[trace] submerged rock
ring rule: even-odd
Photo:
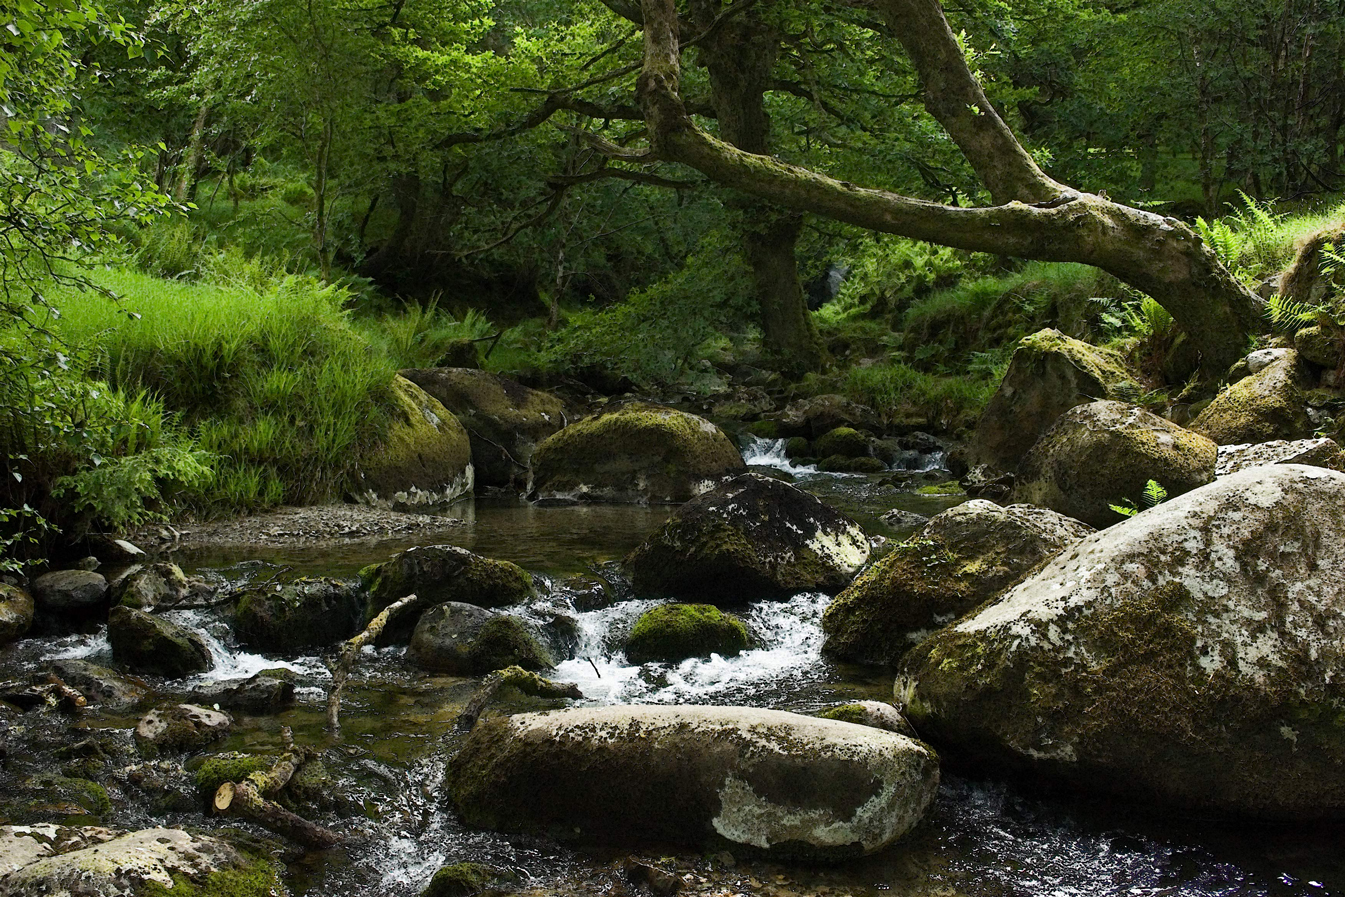
[[[1002,506],[976,498],[935,516],[909,540],[898,544],[884,557],[867,569],[829,605],[823,616],[824,652],[834,658],[863,663],[895,663],[916,642],[1021,579],[1036,565],[1093,532],[1093,528],[1050,510],[1026,505]]]
[[[938,781],[937,758],[919,742],[889,732],[777,711],[735,707],[624,706],[576,709],[487,720],[478,724],[450,764],[450,787],[455,804],[470,825],[504,831],[546,833],[565,840],[625,843],[678,843],[702,849],[748,850],[776,857],[839,859],[872,853],[897,840],[919,822],[934,798]]]
[[[469,604],[446,602],[424,612],[416,626],[407,651],[408,660],[425,670],[459,676],[478,675],[516,665],[533,671],[554,666],[553,660],[530,627],[517,617],[501,614]]]
[[[1315,427],[1308,414],[1303,389],[1306,379],[1297,353],[1291,350],[1279,350],[1282,354],[1258,372],[1226,388],[1190,423],[1190,429],[1206,436],[1220,445],[1267,442],[1281,439],[1294,440],[1312,437]]]
[[[117,606],[110,612],[108,622],[108,637],[115,661],[133,672],[177,678],[213,669],[214,661],[204,641],[194,632],[172,622],[129,607]]]
[[[364,627],[365,598],[355,585],[334,579],[302,578],[287,584],[264,586],[247,591],[239,599],[235,609],[235,632],[240,643],[262,651],[292,653],[307,649],[324,647],[352,637]]]
[[[534,595],[532,577],[515,563],[483,557],[460,547],[445,545],[432,545],[411,548],[397,554],[386,562],[363,569],[359,574],[371,596],[370,617],[400,598],[413,593],[428,602],[458,602],[490,608],[520,603]]]
[[[23,637],[32,626],[35,612],[34,599],[25,591],[17,586],[0,582],[0,647]]]
[[[1345,565],[1345,475],[1317,467],[1276,465],[1237,472],[1078,542],[997,600],[920,644],[904,661],[913,694],[907,711],[923,735],[968,757],[1116,792],[1141,803],[1156,799],[1193,810],[1293,821],[1345,817],[1345,584],[1337,574]]]
[[[533,455],[528,498],[535,500],[598,501],[636,503],[682,503],[713,488],[724,475],[742,471],[746,467],[734,443],[717,427],[701,418],[661,406],[633,403],[573,423],[538,445]]]
[[[630,663],[641,664],[652,661],[677,662],[694,657],[709,657],[712,653],[727,656],[737,655],[748,647],[749,639],[746,627],[737,617],[722,612],[712,605],[696,604],[668,604],[650,609],[638,619],[625,643],[625,652]]]
[[[808,493],[780,481],[754,473],[741,475],[678,509],[662,529],[625,559],[637,594],[662,594],[711,603],[741,603],[761,598],[783,598],[804,590],[834,591],[844,587],[869,556],[868,538],[856,523]]]
[[[1061,416],[1022,459],[1013,493],[1013,500],[1047,507],[1096,527],[1105,527],[1124,518],[1110,506],[1127,502],[1141,506],[1149,480],[1158,481],[1171,498],[1214,480],[1218,447],[1206,437],[1184,429],[1138,407],[1112,401],[1101,401],[1075,407]]]
[[[396,376],[391,389],[393,401],[392,421],[377,450],[365,461],[358,477],[360,502],[374,506],[402,510],[446,504],[473,491],[474,478],[469,437],[462,425],[443,405],[407,379]]]
[[[227,713],[192,704],[168,704],[153,709],[138,722],[134,731],[135,741],[142,755],[151,758],[165,752],[187,752],[199,749],[226,735],[232,726],[232,719]]]

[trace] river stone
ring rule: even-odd
[[[281,712],[294,706],[297,676],[293,671],[285,668],[260,671],[246,680],[212,683],[194,690],[191,695],[191,700],[223,709],[254,715],[267,715]]]
[[[1220,446],[1216,474],[1220,477],[1256,466],[1289,463],[1325,467],[1335,470],[1345,470],[1345,454],[1334,440],[1328,437],[1292,441],[1280,440],[1262,443]]]
[[[178,829],[156,828],[126,833],[100,828],[72,828],[52,826],[0,826],[0,872],[0,897],[36,897],[40,895],[61,895],[65,897],[138,897],[152,893],[172,893],[189,888],[193,894],[242,894],[245,886],[248,894],[286,894],[275,863],[263,858],[246,856],[224,841],[205,834],[192,834]]]
[[[631,403],[571,424],[536,446],[529,481],[529,499],[547,501],[596,501],[634,503],[681,503],[710,490],[725,476],[746,469],[739,450],[719,428],[704,419],[669,408],[641,403]]]
[[[355,585],[338,580],[321,578],[302,578],[287,584],[264,586],[249,590],[241,596],[235,608],[235,633],[240,643],[265,652],[288,653],[331,645],[349,638],[363,630],[366,599]]]
[[[917,737],[915,731],[899,710],[891,704],[873,700],[865,700],[827,708],[816,715],[820,718],[833,720],[871,727],[913,738]]]
[[[741,603],[762,598],[784,598],[801,591],[833,592],[844,587],[869,557],[869,540],[857,523],[806,492],[769,477],[749,472],[734,478],[678,509],[660,530],[624,560],[638,595],[660,594],[715,604]]]
[[[1262,370],[1227,387],[1191,422],[1190,427],[1221,445],[1304,439],[1313,436],[1315,427],[1308,413],[1303,390],[1306,379],[1297,353],[1290,350],[1281,350],[1284,354]]]
[[[536,444],[564,427],[568,422],[564,402],[553,395],[528,388],[514,381],[489,372],[464,368],[441,368],[403,370],[400,374],[420,387],[457,417],[469,434],[476,481],[479,485],[505,487],[526,480],[529,463]]]
[[[871,408],[855,402],[840,395],[830,394],[791,402],[777,419],[779,435],[786,437],[801,436],[814,439],[838,428],[843,427],[880,434],[882,427],[878,414]]]
[[[1112,401],[1101,401],[1075,407],[1063,414],[1023,458],[1013,493],[1013,500],[1047,507],[1100,529],[1124,518],[1110,505],[1143,502],[1148,481],[1153,480],[1161,484],[1171,498],[1214,480],[1218,446],[1203,436],[1184,429],[1138,407]]]
[[[32,582],[32,591],[37,613],[44,615],[85,615],[105,609],[109,584],[104,576],[95,572],[82,570],[61,570],[48,573],[38,577]]]
[[[737,617],[722,612],[710,604],[668,604],[652,608],[639,617],[625,643],[625,653],[630,663],[665,662],[675,663],[692,657],[708,657],[712,654],[727,656],[737,655],[747,648],[750,641],[746,627]]]
[[[101,705],[109,709],[125,709],[141,703],[150,696],[151,690],[144,682],[127,676],[114,670],[85,661],[74,659],[64,659],[53,662],[52,671],[68,685],[82,694],[89,703]]]
[[[165,752],[190,752],[205,746],[227,734],[231,728],[233,720],[227,713],[192,704],[166,704],[152,710],[137,723],[134,732],[135,740],[142,756],[153,757]]]
[[[26,634],[32,625],[35,611],[34,599],[24,590],[16,586],[0,582],[0,647],[21,638]]]
[[[1078,405],[1105,398],[1118,398],[1134,386],[1134,379],[1117,353],[1095,347],[1050,328],[1023,338],[1016,347],[1005,375],[978,422],[969,447],[969,466],[987,464],[997,472],[1013,472],[1026,453],[1063,413]]]
[[[109,613],[107,632],[114,660],[132,672],[178,678],[212,669],[214,661],[208,648],[199,635],[175,623],[129,607],[117,606]]]
[[[939,627],[969,611],[1025,576],[1034,566],[1094,532],[1092,527],[1048,509],[1019,504],[1006,507],[976,498],[937,515],[910,539],[901,543],[865,571],[829,605],[823,616],[824,652],[834,658],[861,663],[896,663],[905,651]]]
[[[165,601],[178,601],[185,597],[189,590],[189,583],[184,573],[177,565],[169,563],[158,563],[146,566],[139,566],[129,573],[114,580],[110,586],[112,603],[141,610],[150,610]]]
[[[934,798],[938,781],[937,757],[924,746],[903,736],[851,724],[756,708],[692,706],[614,706],[495,718],[479,723],[450,763],[450,788],[457,807],[470,825],[503,831],[546,833],[565,840],[629,843],[678,843],[701,849],[760,852],[772,857],[839,859],[872,853],[894,842],[918,823]]]
[[[405,378],[396,376],[391,387],[392,405],[391,424],[382,436],[378,449],[363,461],[358,477],[357,496],[361,502],[377,507],[406,510],[446,504],[472,492],[474,481],[474,469],[471,463],[471,448],[467,431],[442,404]]]
[[[423,613],[413,632],[407,652],[407,660],[428,671],[463,676],[483,674],[515,665],[534,671],[554,666],[552,659],[529,626],[517,617],[501,614],[473,605],[456,602],[447,602],[433,607]]]
[[[1334,370],[1340,366],[1342,359],[1342,347],[1337,328],[1333,328],[1329,331],[1318,324],[1300,329],[1294,336],[1294,346],[1301,358],[1316,365]]]
[[[534,596],[533,578],[516,564],[481,556],[459,547],[446,545],[412,547],[397,554],[384,563],[364,568],[359,574],[370,595],[369,617],[401,598],[414,593],[428,603],[459,602],[490,608],[520,603]]]
[[[824,458],[835,456],[853,459],[871,456],[870,439],[867,435],[849,427],[838,427],[817,438],[814,443],[814,450],[817,456]]]
[[[1001,764],[1124,794],[1138,803],[1155,799],[1188,809],[1293,821],[1345,817],[1345,580],[1345,474],[1315,467],[1276,464],[1237,472],[1085,539],[1053,559],[1001,598],[923,642],[904,660],[912,694],[907,713],[925,737],[980,762]]]

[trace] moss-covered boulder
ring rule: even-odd
[[[178,678],[212,669],[215,664],[211,654],[203,639],[192,631],[170,621],[129,607],[119,606],[112,609],[108,617],[107,634],[114,660],[131,672]]]
[[[264,652],[294,653],[307,649],[324,647],[349,638],[361,631],[364,624],[366,600],[360,589],[353,583],[324,578],[303,578],[283,585],[269,585],[245,591],[236,604],[234,630],[240,643]]]
[[[16,897],[43,894],[88,897],[281,897],[288,893],[282,882],[280,864],[266,853],[241,850],[218,837],[168,828],[153,828],[127,833],[104,828],[80,828],[51,825],[0,826],[0,894]]]
[[[534,390],[495,374],[473,369],[440,367],[403,370],[401,374],[444,405],[466,429],[469,435],[476,482],[481,485],[505,487],[525,482],[534,446],[568,424],[565,402],[551,394]]]
[[[1119,398],[1134,386],[1134,378],[1116,353],[1101,349],[1047,328],[1021,340],[1011,358],[1008,370],[979,420],[969,448],[970,465],[987,464],[997,471],[1013,471],[1026,453],[1063,413],[1078,405],[1105,398]]]
[[[836,394],[827,394],[792,402],[776,419],[782,436],[803,436],[813,440],[840,427],[875,433],[881,432],[882,424],[878,414],[871,408]]]
[[[148,611],[162,603],[179,601],[188,594],[190,586],[185,574],[177,565],[169,563],[158,563],[147,565],[138,565],[112,581],[109,585],[112,603],[140,610]]]
[[[444,866],[437,870],[421,893],[419,897],[473,897],[483,891],[489,883],[499,877],[499,873],[492,868],[471,862],[461,862]]]
[[[251,715],[267,715],[281,712],[294,706],[299,676],[287,667],[261,671],[241,682],[236,680],[211,683],[193,690],[190,699],[196,703]]]
[[[841,859],[874,852],[899,839],[923,817],[937,790],[938,766],[932,751],[908,738],[880,730],[777,711],[737,707],[625,706],[575,709],[491,719],[478,724],[450,764],[450,790],[467,824],[504,831],[545,833],[569,841],[627,844],[680,844],[698,848],[817,859]]]
[[[824,652],[831,657],[854,662],[893,664],[911,647],[933,631],[969,611],[1026,575],[1035,565],[1056,554],[1093,532],[1092,527],[1047,509],[1024,505],[1000,506],[992,502],[974,499],[931,518],[922,529],[867,569],[829,605],[823,616]]]
[[[1326,438],[1315,438],[1295,441],[1278,440],[1266,443],[1220,446],[1216,472],[1217,476],[1223,476],[1253,467],[1275,464],[1300,464],[1324,467],[1345,472],[1345,453],[1334,439]]]
[[[553,660],[530,626],[518,617],[497,613],[477,606],[455,602],[445,602],[431,608],[422,614],[411,637],[406,659],[428,671],[462,676],[479,675],[512,666],[534,671],[554,666]]]
[[[35,612],[35,604],[33,599],[24,589],[5,583],[0,583],[0,647],[21,638],[28,632],[32,625]]]
[[[904,659],[911,720],[926,738],[975,762],[1020,769],[1122,794],[1138,803],[1165,802],[1192,810],[1296,821],[1345,817],[1345,586],[1337,572],[1345,566],[1345,475],[1317,467],[1277,465],[1246,470],[1140,513],[1125,523],[1093,535],[1052,559],[1003,596],[922,643]]]
[[[633,403],[573,423],[538,445],[533,455],[528,494],[535,501],[595,501],[637,503],[680,503],[712,489],[723,476],[745,470],[740,452],[720,429],[704,419],[662,406]]]
[[[150,696],[151,690],[146,683],[111,669],[78,659],[62,659],[52,663],[52,671],[68,685],[81,693],[90,704],[98,704],[108,709],[117,710],[127,709],[143,702]]]
[[[1312,437],[1315,427],[1308,414],[1304,391],[1306,376],[1297,353],[1289,350],[1271,364],[1221,391],[1190,424],[1190,429],[1206,436],[1220,445],[1266,442],[1279,439],[1294,440]]]
[[[1342,343],[1337,330],[1329,331],[1319,324],[1299,330],[1294,336],[1294,347],[1302,359],[1315,365],[1334,370],[1345,360],[1345,347]]]
[[[409,380],[399,376],[393,380],[391,422],[377,449],[362,461],[357,478],[356,496],[365,504],[403,510],[446,504],[473,491],[474,471],[471,461],[471,447],[467,431],[443,405]]]
[[[847,458],[857,458],[866,457],[871,454],[870,439],[867,435],[849,427],[838,427],[817,438],[814,443],[814,450],[819,457],[839,456]]]
[[[39,774],[34,776],[9,779],[0,798],[0,816],[9,822],[26,824],[56,822],[66,825],[94,825],[102,823],[111,812],[112,806],[107,790],[101,785],[89,779],[61,775]],[[0,894],[10,894],[4,888],[4,879],[0,876]],[[0,864],[4,856],[0,852]]]
[[[742,603],[761,598],[784,598],[801,591],[816,590],[830,592],[843,588],[869,556],[869,541],[857,523],[809,494],[781,481],[757,474],[744,474],[687,503],[655,534],[626,558],[625,564],[638,595],[663,595],[718,604]]]
[[[209,708],[190,704],[164,704],[152,710],[138,721],[134,731],[135,744],[143,756],[152,758],[168,752],[188,752],[197,750],[225,736],[231,728],[233,721],[229,714]]]
[[[1012,500],[1047,507],[1100,529],[1125,517],[1110,506],[1128,502],[1141,507],[1150,479],[1162,485],[1168,496],[1177,496],[1214,480],[1218,451],[1216,445],[1204,436],[1184,429],[1142,409],[1119,402],[1101,401],[1075,407],[1064,414],[1022,459]]]
[[[846,473],[881,473],[888,469],[886,464],[878,458],[869,456],[855,457],[848,457],[840,455],[832,455],[823,458],[818,463],[818,469],[825,472]]]
[[[696,604],[668,604],[650,609],[638,619],[625,643],[626,656],[630,662],[640,664],[648,662],[676,662],[695,657],[709,657],[712,653],[727,656],[737,655],[747,648],[750,640],[745,625],[734,615],[724,613],[712,605]]]
[[[819,718],[828,719],[876,728],[913,738],[917,737],[915,731],[899,710],[890,704],[872,700],[866,700],[830,707],[816,714]]]

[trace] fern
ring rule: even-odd
[[[1133,517],[1142,510],[1153,507],[1167,499],[1168,495],[1167,490],[1155,480],[1149,479],[1146,484],[1142,499],[1143,508],[1137,506],[1133,501],[1126,499],[1121,503],[1108,503],[1111,509],[1124,517]]]
[[[1285,335],[1292,335],[1305,328],[1317,324],[1326,311],[1323,306],[1299,302],[1276,294],[1270,298],[1265,309],[1274,332]]]

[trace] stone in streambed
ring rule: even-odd
[[[303,578],[287,584],[263,586],[246,591],[235,606],[235,631],[240,643],[261,651],[281,653],[294,653],[306,649],[325,647],[352,637],[363,629],[365,614],[365,598],[356,585],[338,580],[321,578]]]
[[[190,752],[201,748],[226,735],[232,726],[233,719],[226,713],[192,704],[166,704],[152,710],[137,723],[134,734],[137,746],[143,756],[152,758],[167,752]]]
[[[35,604],[33,598],[24,590],[16,586],[0,582],[0,647],[23,637],[32,626],[35,612]]]
[[[727,656],[737,655],[747,648],[750,640],[745,625],[735,616],[724,613],[712,605],[688,604],[668,604],[653,608],[639,618],[626,641],[625,652],[630,663],[640,664],[653,661],[676,662],[695,657],[709,657],[712,653]]]
[[[532,577],[516,564],[481,556],[462,548],[449,545],[431,545],[411,548],[397,554],[384,563],[367,567],[359,572],[370,596],[369,618],[398,599],[413,593],[428,603],[458,602],[491,608],[520,603],[535,595]]]
[[[177,678],[212,669],[215,664],[209,650],[199,635],[168,620],[124,606],[112,608],[108,620],[108,639],[116,662],[133,672]]]
[[[553,660],[530,627],[519,618],[458,602],[446,602],[424,611],[414,630],[407,653],[408,660],[425,670],[459,676],[478,675],[515,665],[534,671],[554,666]]]

